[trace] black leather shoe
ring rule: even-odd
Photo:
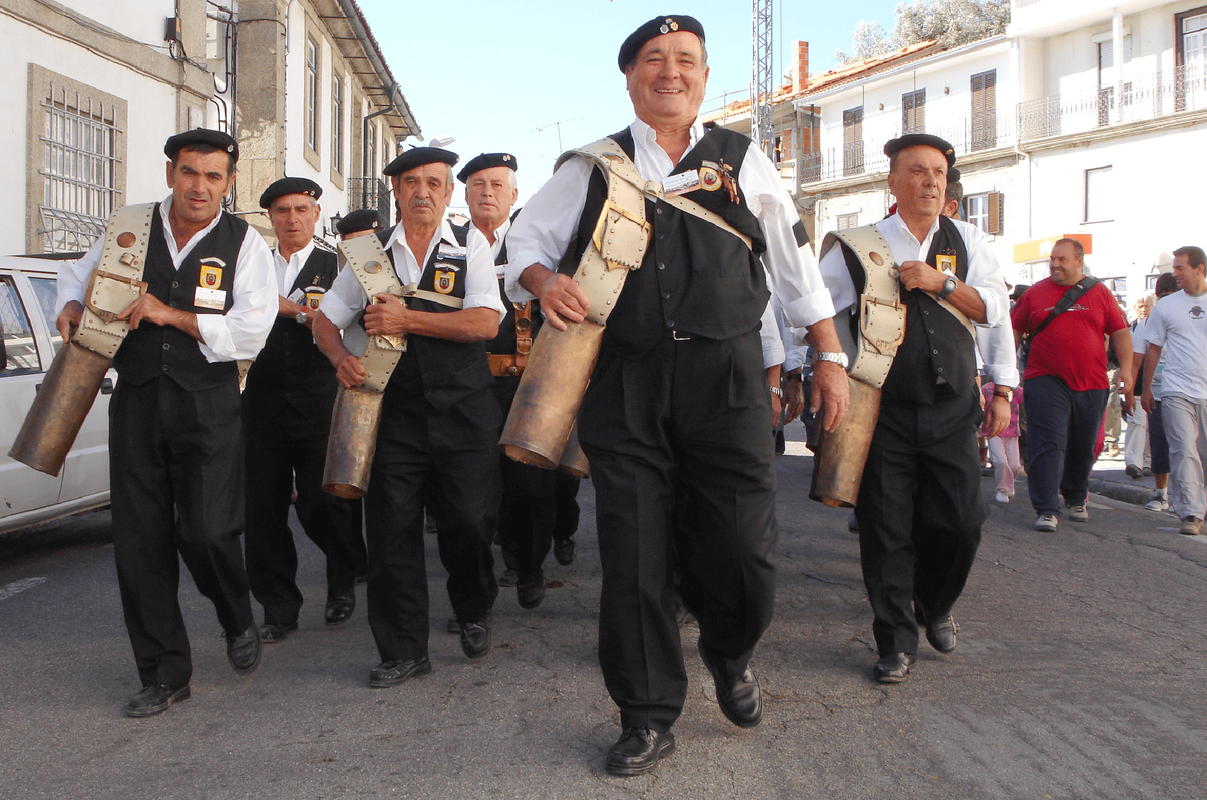
[[[661,733],[648,728],[626,728],[617,742],[611,748],[606,757],[605,766],[607,773],[623,776],[634,776],[646,773],[654,769],[661,757],[672,755],[675,750],[675,739],[672,732]]]
[[[501,574],[498,580],[498,586],[506,588],[517,586],[519,580],[517,571],[515,570],[508,569]]]
[[[347,595],[332,597],[327,600],[324,614],[325,624],[331,626],[342,624],[350,618],[356,606],[355,592]]]
[[[916,660],[914,654],[902,653],[892,653],[881,656],[873,669],[875,679],[881,683],[899,683],[905,680]]]
[[[481,623],[464,623],[461,628],[460,637],[461,648],[466,656],[471,659],[477,659],[487,655],[491,647],[490,628],[483,622]]]
[[[926,624],[926,637],[929,643],[938,651],[942,653],[950,653],[955,649],[957,636],[960,629],[959,625],[950,614],[937,620],[932,620]]]
[[[558,540],[554,542],[553,549],[555,557],[558,563],[564,566],[572,564],[575,559],[576,553],[576,543],[572,537],[564,540]]]
[[[731,677],[722,658],[714,656],[707,651],[703,642],[698,642],[698,649],[701,657],[713,678],[716,690],[717,701],[724,715],[734,724],[743,728],[755,727],[760,723],[763,711],[760,685],[752,670],[748,668],[738,675]]]
[[[389,688],[400,684],[411,677],[425,675],[431,673],[431,666],[428,657],[424,656],[416,659],[387,661],[372,669],[370,673],[369,684],[370,688]]]
[[[228,659],[237,673],[242,674],[249,674],[255,671],[260,661],[261,651],[261,640],[258,626],[254,624],[242,633],[235,635],[226,634]]]
[[[525,609],[534,609],[540,605],[546,594],[546,586],[543,574],[532,580],[521,580],[517,585],[517,599],[520,606]]]
[[[295,622],[290,624],[278,623],[266,623],[260,627],[259,631],[262,644],[268,644],[277,643],[287,638],[288,634],[298,630],[298,624]]]
[[[147,686],[129,700],[125,708],[125,712],[127,716],[136,718],[156,715],[166,710],[172,703],[187,700],[191,695],[190,686],[174,687],[162,684]]]

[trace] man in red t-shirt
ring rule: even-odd
[[[1028,428],[1028,482],[1030,498],[1037,513],[1036,530],[1055,532],[1059,514],[1059,497],[1063,495],[1072,521],[1087,522],[1088,478],[1095,458],[1094,447],[1109,391],[1105,337],[1110,335],[1120,362],[1120,393],[1127,393],[1131,378],[1131,338],[1128,323],[1111,292],[1098,283],[1076,300],[1069,309],[1058,315],[1033,339],[1023,377],[1024,405]],[[1062,296],[1084,278],[1084,247],[1074,238],[1061,238],[1053,247],[1050,257],[1050,276],[1027,290],[1010,314],[1017,339],[1042,325]]]

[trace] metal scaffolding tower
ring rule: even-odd
[[[752,0],[753,20],[753,71],[751,89],[751,137],[769,157],[773,157],[774,143],[773,110],[772,104],[773,94],[773,41],[772,37],[773,19],[773,0]]]

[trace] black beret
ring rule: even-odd
[[[659,16],[645,23],[638,28],[625,40],[620,49],[618,57],[618,63],[621,73],[635,59],[646,42],[660,35],[682,31],[696,34],[703,44],[705,40],[704,29],[697,19],[689,16],[675,15],[673,16]]]
[[[322,187],[310,179],[294,177],[286,177],[276,181],[264,190],[259,201],[260,207],[267,210],[276,199],[283,196],[293,194],[302,194],[310,196],[317,201],[322,195]]]
[[[180,150],[189,145],[202,144],[211,146],[231,154],[236,163],[239,158],[239,148],[235,139],[225,132],[210,129],[198,128],[171,136],[167,140],[164,147],[164,153],[170,159],[175,159]]]
[[[380,214],[374,209],[365,208],[353,211],[339,220],[336,224],[336,232],[344,236],[361,231],[382,229],[383,225]]]
[[[508,153],[483,153],[469,161],[459,173],[457,177],[462,183],[466,183],[468,178],[474,173],[487,168],[502,166],[510,168],[515,172],[518,168],[516,158]]]
[[[961,173],[959,169],[953,166],[950,166],[947,172],[947,184],[953,184],[961,181]]]
[[[383,170],[383,175],[388,176],[398,175],[417,167],[432,163],[445,163],[451,166],[455,164],[459,158],[457,154],[441,148],[431,147],[416,147],[402,153],[390,162]]]
[[[909,134],[890,140],[884,146],[883,153],[891,158],[903,149],[915,146],[926,146],[934,148],[945,156],[949,169],[954,165],[956,159],[952,145],[940,137],[928,134]]]

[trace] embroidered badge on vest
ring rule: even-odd
[[[310,286],[305,289],[305,305],[312,310],[317,310],[321,303],[322,298],[326,290],[320,286]]]
[[[225,262],[215,257],[200,259],[199,285],[195,292],[194,303],[196,307],[220,311],[225,309],[226,292],[218,288],[222,282],[222,275]]]
[[[722,187],[722,183],[721,174],[718,166],[711,162],[706,161],[699,169],[699,180],[701,188],[710,192],[718,190]]]
[[[957,258],[954,253],[941,253],[936,255],[936,268],[941,272],[955,276]]]
[[[443,294],[448,294],[453,291],[455,284],[455,271],[435,270],[434,281],[434,287],[437,292]]]

